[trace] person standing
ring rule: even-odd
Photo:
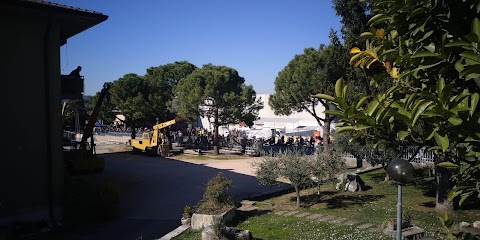
[[[74,76],[79,77],[81,76],[80,74],[80,70],[81,72],[82,68],[81,66],[77,66],[77,68],[70,72],[69,76]]]

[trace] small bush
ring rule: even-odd
[[[317,179],[322,180],[328,180],[335,179],[338,173],[345,170],[346,165],[341,156],[336,152],[331,150],[316,154],[313,158],[312,173]]]
[[[208,181],[206,188],[203,195],[203,198],[197,208],[195,212],[206,214],[218,214],[227,210],[235,205],[232,196],[228,195],[227,190],[233,186],[233,182],[221,173],[220,173]]]
[[[295,189],[297,201],[297,207],[300,207],[300,191],[305,188],[316,186],[319,187],[324,180],[328,180],[334,178],[336,174],[345,168],[345,164],[342,159],[341,156],[332,151],[321,152],[312,156],[308,156],[299,151],[289,151],[287,150],[275,156],[269,155],[265,155],[262,161],[254,164],[257,169],[256,173],[257,177],[262,184],[269,185],[273,185],[278,184],[277,178],[284,178],[290,181],[290,183]]]
[[[287,151],[282,152],[276,156],[266,155],[261,162],[257,163],[257,167],[258,169],[256,173],[257,177],[262,184],[271,185],[277,184],[277,179],[281,177],[288,179],[295,190],[297,198],[297,207],[300,207],[300,192],[302,188],[310,187],[313,186],[314,181],[312,179],[312,169],[313,163],[311,157],[305,155],[299,151]]]
[[[262,161],[253,163],[253,167],[257,168],[256,175],[261,184],[266,185],[274,185],[278,184],[277,180],[279,177],[279,162],[277,158],[272,156],[268,154],[265,154]]]
[[[190,218],[192,214],[192,210],[190,206],[186,205],[184,208],[183,214],[183,218]]]

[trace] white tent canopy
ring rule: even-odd
[[[296,123],[302,120],[301,118],[280,117],[260,117],[259,119],[255,121],[256,125],[258,121],[258,123],[273,122],[278,123]]]

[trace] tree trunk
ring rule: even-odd
[[[213,142],[214,146],[213,151],[214,155],[219,155],[219,135],[218,131],[219,127],[219,122],[218,120],[219,116],[219,112],[218,108],[215,108],[214,123],[214,137]]]
[[[299,209],[300,207],[300,189],[296,184],[294,187],[296,194],[296,205]]]
[[[131,133],[131,138],[134,139],[136,138],[136,130],[133,124],[130,124],[132,130]]]
[[[452,189],[453,184],[450,179],[452,174],[450,170],[445,168],[439,167],[435,167],[436,181],[436,208],[435,206],[436,211],[440,213],[444,213],[445,211],[449,212],[453,211],[454,205],[453,207],[453,202],[448,200],[447,196],[448,192]]]
[[[330,120],[327,116],[323,126],[323,150],[325,151],[329,151],[330,133]]]

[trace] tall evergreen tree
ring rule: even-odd
[[[258,110],[262,108],[261,102],[256,98],[256,94],[251,85],[246,85],[243,77],[239,76],[238,72],[232,68],[224,66],[217,66],[210,64],[206,64],[202,68],[194,70],[190,75],[180,81],[176,89],[176,98],[178,102],[177,114],[183,118],[193,120],[200,116],[206,117],[213,120],[214,130],[214,153],[219,155],[219,127],[225,125],[239,123],[240,121],[244,122],[248,125],[252,125],[258,114]]]

